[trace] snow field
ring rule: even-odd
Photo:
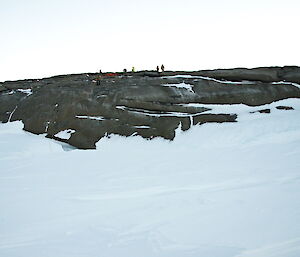
[[[149,141],[138,137],[125,138],[118,136],[101,139],[97,144],[97,150],[86,151],[82,150],[64,151],[61,143],[22,131],[22,122],[0,124],[0,256],[11,257],[27,256],[34,257],[85,257],[141,257],[211,257],[295,257],[300,255],[300,158],[300,100],[290,99],[264,106],[271,109],[271,114],[249,113],[254,108],[245,106],[211,106],[216,113],[230,113],[234,111],[239,114],[237,123],[207,124],[196,126],[185,132],[177,130],[176,139],[172,142],[157,138]],[[276,110],[276,105],[287,105],[295,108],[291,111]]]

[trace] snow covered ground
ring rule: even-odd
[[[300,100],[291,99],[268,105],[271,110],[271,114],[249,113],[253,108],[242,106],[213,106],[223,112],[238,111],[238,123],[208,124],[194,127],[187,132],[178,131],[175,141],[171,142],[160,139],[146,140],[139,137],[124,138],[117,136],[100,140],[97,145],[98,150],[72,150],[67,146],[49,139],[27,133],[21,130],[23,126],[20,121],[0,125],[0,256],[9,257],[181,257],[300,257]],[[277,105],[293,106],[295,110],[276,110]]]

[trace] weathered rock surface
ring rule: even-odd
[[[262,109],[264,110],[260,110],[257,112],[262,113],[270,113],[272,111],[269,109]]]
[[[289,106],[277,106],[276,108],[280,110],[294,110],[294,108]]]
[[[188,130],[191,126],[208,122],[236,122],[237,114],[210,114],[208,107],[196,107],[188,104],[192,103],[209,104],[235,104],[242,103],[253,106],[257,106],[283,99],[300,97],[300,90],[295,84],[286,82],[300,83],[300,67],[272,67],[270,68],[242,69],[221,70],[190,72],[166,72],[162,74],[151,71],[146,71],[133,73],[101,74],[100,85],[96,82],[100,75],[95,73],[83,74],[63,75],[37,80],[8,81],[0,84],[0,121],[5,122],[19,120],[23,121],[25,130],[37,134],[45,134],[49,137],[66,142],[76,147],[84,149],[95,148],[95,143],[105,136],[116,134],[124,136],[139,135],[145,138],[161,137],[171,140],[175,138],[175,130],[181,125],[181,130]],[[59,138],[56,133],[70,129],[75,130],[66,138]]]

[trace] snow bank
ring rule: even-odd
[[[36,135],[26,132],[22,130],[24,126],[21,121],[16,121],[3,124],[4,123],[0,123],[0,182],[1,178],[2,172],[9,172],[11,166],[12,167],[17,170],[22,169],[23,165],[20,163],[29,162],[23,167],[30,167],[31,158],[38,158],[41,156],[47,156],[50,154],[54,154],[63,152],[62,144],[46,138],[42,135]],[[0,208],[2,208],[1,204]],[[1,219],[1,213],[0,216]]]
[[[146,140],[139,137],[126,138],[118,136],[100,139],[96,151],[77,150],[64,152],[59,144],[48,139],[23,132],[21,122],[0,124],[0,208],[0,256],[10,257],[23,256],[38,257],[42,256],[73,257],[85,256],[162,257],[197,257],[201,256],[228,257],[260,257],[264,256],[293,257],[300,255],[299,243],[300,233],[300,159],[300,100],[290,99],[266,106],[272,110],[270,114],[250,113],[247,106],[231,106],[240,114],[238,123],[207,124],[196,126],[185,132],[178,130],[176,140],[171,142],[160,139]],[[277,104],[292,106],[295,110],[285,111],[274,108]],[[232,111],[229,106],[213,106],[214,111]]]

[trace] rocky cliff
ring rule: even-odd
[[[233,113],[224,113],[214,114],[210,113],[209,104],[244,104],[252,106],[259,106],[279,100],[290,98],[300,98],[300,67],[267,67],[267,68],[214,70],[187,72],[169,72],[159,73],[151,71],[144,71],[133,73],[106,73],[102,74],[92,73],[64,75],[41,79],[14,81],[7,81],[0,84],[0,121],[5,123],[9,121],[22,120],[25,130],[37,134],[44,134],[48,137],[65,142],[82,149],[95,148],[95,143],[103,137],[115,134],[125,136],[138,135],[148,139],[160,136],[171,141],[175,136],[175,130],[180,125],[182,130],[188,130],[191,126],[211,122],[236,122],[237,115]]]

